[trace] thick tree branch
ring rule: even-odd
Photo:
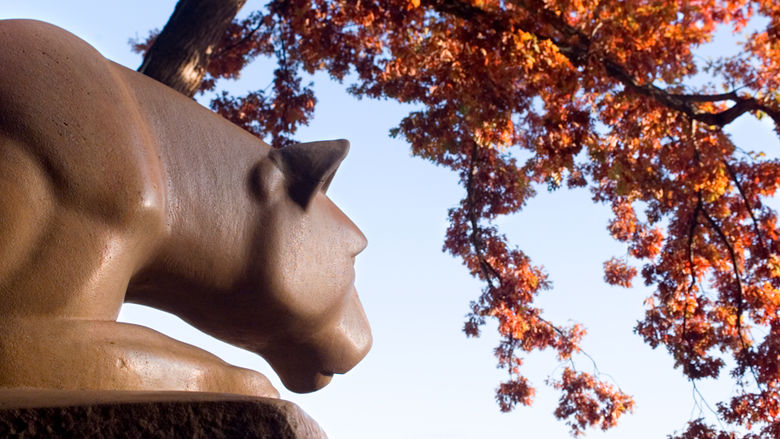
[[[729,124],[743,114],[754,111],[762,111],[772,118],[778,128],[780,126],[780,111],[771,108],[762,104],[753,97],[740,97],[734,94],[733,98],[723,98],[723,95],[714,95],[710,96],[698,94],[688,95],[672,94],[653,84],[640,84],[624,69],[616,63],[605,59],[602,63],[608,74],[619,81],[626,87],[638,94],[654,98],[660,104],[685,114],[693,119],[706,124],[722,127]],[[714,113],[700,110],[694,103],[699,102],[713,102],[725,100],[732,100],[736,103],[726,110]]]
[[[729,100],[738,101],[740,98],[735,90],[730,92],[718,94],[668,94],[672,98],[684,102],[717,102]]]
[[[203,80],[210,57],[222,39],[227,28],[246,0],[179,0],[169,20],[147,53],[138,71],[147,75],[190,97],[194,95]]]
[[[477,20],[499,32],[513,32],[518,29],[534,34],[540,39],[551,41],[575,66],[582,66],[594,60],[599,63],[608,75],[636,94],[653,98],[662,105],[685,114],[693,119],[706,124],[722,127],[730,123],[743,114],[755,111],[762,111],[772,118],[776,125],[780,130],[780,110],[766,105],[749,96],[740,96],[735,92],[709,95],[705,94],[679,94],[671,93],[651,83],[645,84],[641,83],[624,67],[609,58],[607,54],[590,53],[591,39],[586,35],[564,21],[560,16],[545,8],[543,3],[530,0],[516,0],[512,3],[551,26],[561,35],[557,37],[543,34],[539,25],[529,20],[511,20],[509,16],[500,11],[483,9],[459,0],[428,0],[423,3],[441,13],[472,21]],[[729,100],[735,102],[729,109],[714,113],[701,110],[694,104],[705,102],[717,102]]]

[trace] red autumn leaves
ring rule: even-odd
[[[735,145],[724,129],[737,118],[751,115],[770,119],[780,134],[780,5],[775,1],[671,0],[363,0],[355,2],[320,0],[275,0],[243,21],[235,21],[212,58],[202,89],[214,89],[216,79],[236,77],[247,62],[260,55],[275,57],[278,66],[268,87],[241,97],[219,94],[211,108],[257,135],[282,147],[299,126],[311,118],[316,101],[310,87],[302,85],[301,73],[325,70],[337,79],[347,79],[355,96],[393,99],[418,105],[391,133],[408,140],[414,154],[457,171],[467,195],[450,213],[444,249],[462,260],[469,271],[486,285],[472,305],[463,330],[474,337],[488,318],[498,320],[497,364],[508,372],[508,380],[499,385],[496,398],[502,411],[533,403],[534,387],[522,374],[522,357],[537,350],[554,349],[562,362],[578,356],[584,329],[577,325],[564,326],[548,320],[533,301],[551,286],[546,273],[503,236],[492,222],[498,215],[518,213],[538,188],[589,187],[594,201],[612,206],[609,234],[626,245],[626,253],[604,263],[605,282],[629,288],[637,275],[656,292],[646,299],[647,311],[635,330],[651,347],[665,347],[690,380],[732,374],[736,383],[732,397],[715,405],[722,424],[715,427],[694,419],[677,438],[780,437],[778,410],[780,395],[780,250],[776,213],[766,204],[780,186],[780,161],[745,151],[753,145]],[[630,397],[597,375],[566,368],[549,382],[562,394],[555,416],[566,421],[576,436],[590,426],[607,429],[634,406]],[[711,40],[717,29],[749,29],[737,54],[705,62],[693,55],[696,47]]]

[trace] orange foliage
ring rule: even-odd
[[[764,203],[780,187],[780,161],[743,153],[722,130],[737,118],[749,115],[770,117],[780,135],[780,3],[773,0],[379,0],[271,0],[265,9],[233,25],[211,61],[203,89],[214,88],[214,79],[236,77],[244,65],[258,55],[275,56],[279,64],[272,90],[237,98],[223,94],[211,104],[217,111],[258,135],[265,132],[278,147],[311,116],[315,100],[310,88],[300,86],[300,71],[326,70],[333,78],[352,80],[352,94],[420,104],[392,133],[407,139],[415,155],[448,167],[459,174],[467,195],[450,213],[444,249],[461,259],[472,274],[486,282],[483,292],[473,303],[463,330],[474,337],[488,318],[496,318],[501,339],[495,354],[510,378],[498,387],[497,398],[502,410],[530,404],[535,389],[521,374],[522,355],[549,347],[564,361],[579,352],[584,328],[561,326],[544,318],[542,310],[533,305],[537,295],[550,287],[545,272],[518,249],[511,247],[491,222],[499,215],[519,212],[540,183],[550,188],[590,186],[594,201],[612,205],[614,216],[608,227],[614,239],[626,243],[629,256],[642,265],[643,281],[656,289],[636,330],[652,347],[664,346],[688,378],[718,377],[729,359],[739,386],[732,398],[717,405],[723,424],[747,431],[746,437],[779,437],[780,363],[780,249],[776,213]],[[555,415],[568,421],[575,435],[591,425],[609,429],[633,405],[630,397],[594,376],[566,369],[552,384],[563,393]],[[751,23],[761,24],[747,34],[740,54],[702,65],[691,51],[712,39],[718,26],[739,30]],[[637,270],[615,259],[605,263],[606,282],[628,287]],[[736,437],[737,433],[717,429],[696,420],[679,437]],[[704,86],[692,75],[709,73],[712,84]],[[531,158],[518,163],[520,149]]]
[[[563,391],[558,407],[555,411],[555,416],[560,419],[567,419],[567,423],[571,426],[573,435],[577,436],[583,433],[585,427],[592,426],[598,426],[604,431],[617,424],[617,419],[625,412],[631,410],[634,404],[633,400],[608,384],[599,381],[589,374],[585,373],[579,373],[569,368],[565,368],[560,381],[552,383],[554,387]]]
[[[632,279],[636,276],[637,272],[636,268],[627,265],[626,263],[615,258],[612,258],[604,263],[604,281],[611,285],[621,286],[627,288],[631,287],[632,283]]]

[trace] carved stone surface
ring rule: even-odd
[[[212,394],[193,392],[139,392],[95,391],[9,390],[0,390],[0,437],[174,438],[178,437],[223,438],[323,439],[327,437],[314,421],[294,404],[286,401],[268,398],[243,397],[238,395]]]
[[[28,20],[0,21],[0,267],[0,388],[30,388],[106,390],[185,390],[275,397],[279,395],[263,374],[229,365],[211,354],[141,326],[115,322],[124,300],[169,311],[210,335],[264,356],[290,390],[304,393],[324,387],[335,373],[345,373],[364,357],[371,344],[371,331],[354,287],[354,257],[367,245],[364,235],[324,194],[349,145],[343,140],[299,144],[276,150],[177,92],[138,73],[108,61],[84,41],[54,25]]]

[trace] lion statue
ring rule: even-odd
[[[279,397],[263,374],[229,365],[216,356],[142,326],[115,322],[125,300],[171,312],[207,334],[265,357],[289,390],[308,393],[326,385],[334,374],[345,373],[364,357],[371,345],[370,328],[354,287],[354,258],[367,244],[362,232],[324,194],[349,145],[343,140],[299,144],[276,150],[188,98],[147,77],[109,61],[81,39],[53,25],[27,20],[0,21],[0,380],[0,388],[111,390],[181,390]]]

